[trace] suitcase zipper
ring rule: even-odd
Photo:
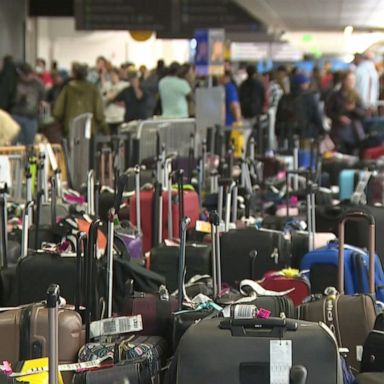
[[[19,347],[19,360],[26,360],[30,359],[30,330],[31,320],[33,305],[30,305],[22,310],[20,317],[19,332],[20,336]]]

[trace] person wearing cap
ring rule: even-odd
[[[310,84],[310,80],[305,74],[298,72],[293,76],[291,86],[291,94],[283,95],[279,101],[276,116],[275,131],[281,145],[288,139],[288,146],[292,148],[293,142],[293,136],[296,135],[303,139],[317,138],[319,134],[323,132],[324,128],[319,106],[314,93],[309,90]]]
[[[17,66],[18,79],[15,96],[12,103],[11,112],[13,118],[20,126],[20,133],[16,139],[16,143],[27,145],[32,145],[34,142],[38,127],[38,119],[41,106],[45,96],[44,84],[35,77],[32,67],[27,63],[22,63]]]

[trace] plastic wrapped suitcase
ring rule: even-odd
[[[307,374],[307,383],[316,384],[341,384],[342,380],[337,345],[334,336],[323,324],[276,318],[264,319],[222,319],[218,318],[203,320],[190,327],[181,340],[175,359],[176,366],[174,379],[169,382],[186,384],[197,382],[215,384],[241,384],[256,383],[289,382],[290,370],[293,366],[299,365],[305,367]],[[306,348],[309,339],[311,342],[311,348]]]

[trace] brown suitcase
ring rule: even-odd
[[[0,361],[10,361],[13,365],[20,361],[33,359],[43,357],[48,357],[49,332],[48,321],[48,309],[44,302],[31,304],[0,312]],[[60,364],[69,363],[73,363],[77,361],[77,354],[81,347],[85,342],[85,330],[82,324],[82,319],[79,313],[81,301],[81,283],[82,275],[80,266],[82,257],[82,242],[85,242],[86,235],[81,232],[77,234],[77,254],[76,258],[77,264],[75,307],[67,306],[58,308],[58,340],[59,346],[58,355]]]
[[[23,360],[28,360],[43,357],[48,357],[48,310],[44,304],[33,304],[27,306],[6,311],[0,314],[0,338],[1,342],[0,355],[0,361],[9,361],[13,364]],[[76,311],[60,307],[58,316],[59,320],[59,360],[60,364],[67,363],[73,363],[77,361],[77,354],[81,347],[85,341],[81,316]]]
[[[318,301],[308,303],[299,307],[299,319],[315,322],[321,321],[328,325],[330,329],[334,332],[340,348],[348,348],[349,352],[347,359],[348,363],[359,372],[360,363],[362,352],[362,347],[369,333],[373,329],[376,317],[376,308],[374,299],[375,295],[374,273],[375,252],[374,248],[375,240],[375,222],[373,216],[361,211],[351,211],[344,214],[339,224],[339,246],[338,293],[332,292],[326,297]],[[360,294],[351,296],[344,295],[344,232],[345,222],[352,219],[357,220],[366,219],[369,223],[369,295]]]

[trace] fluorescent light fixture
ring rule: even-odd
[[[354,29],[353,26],[349,25],[345,27],[344,30],[344,34],[346,35],[350,35],[352,34]]]

